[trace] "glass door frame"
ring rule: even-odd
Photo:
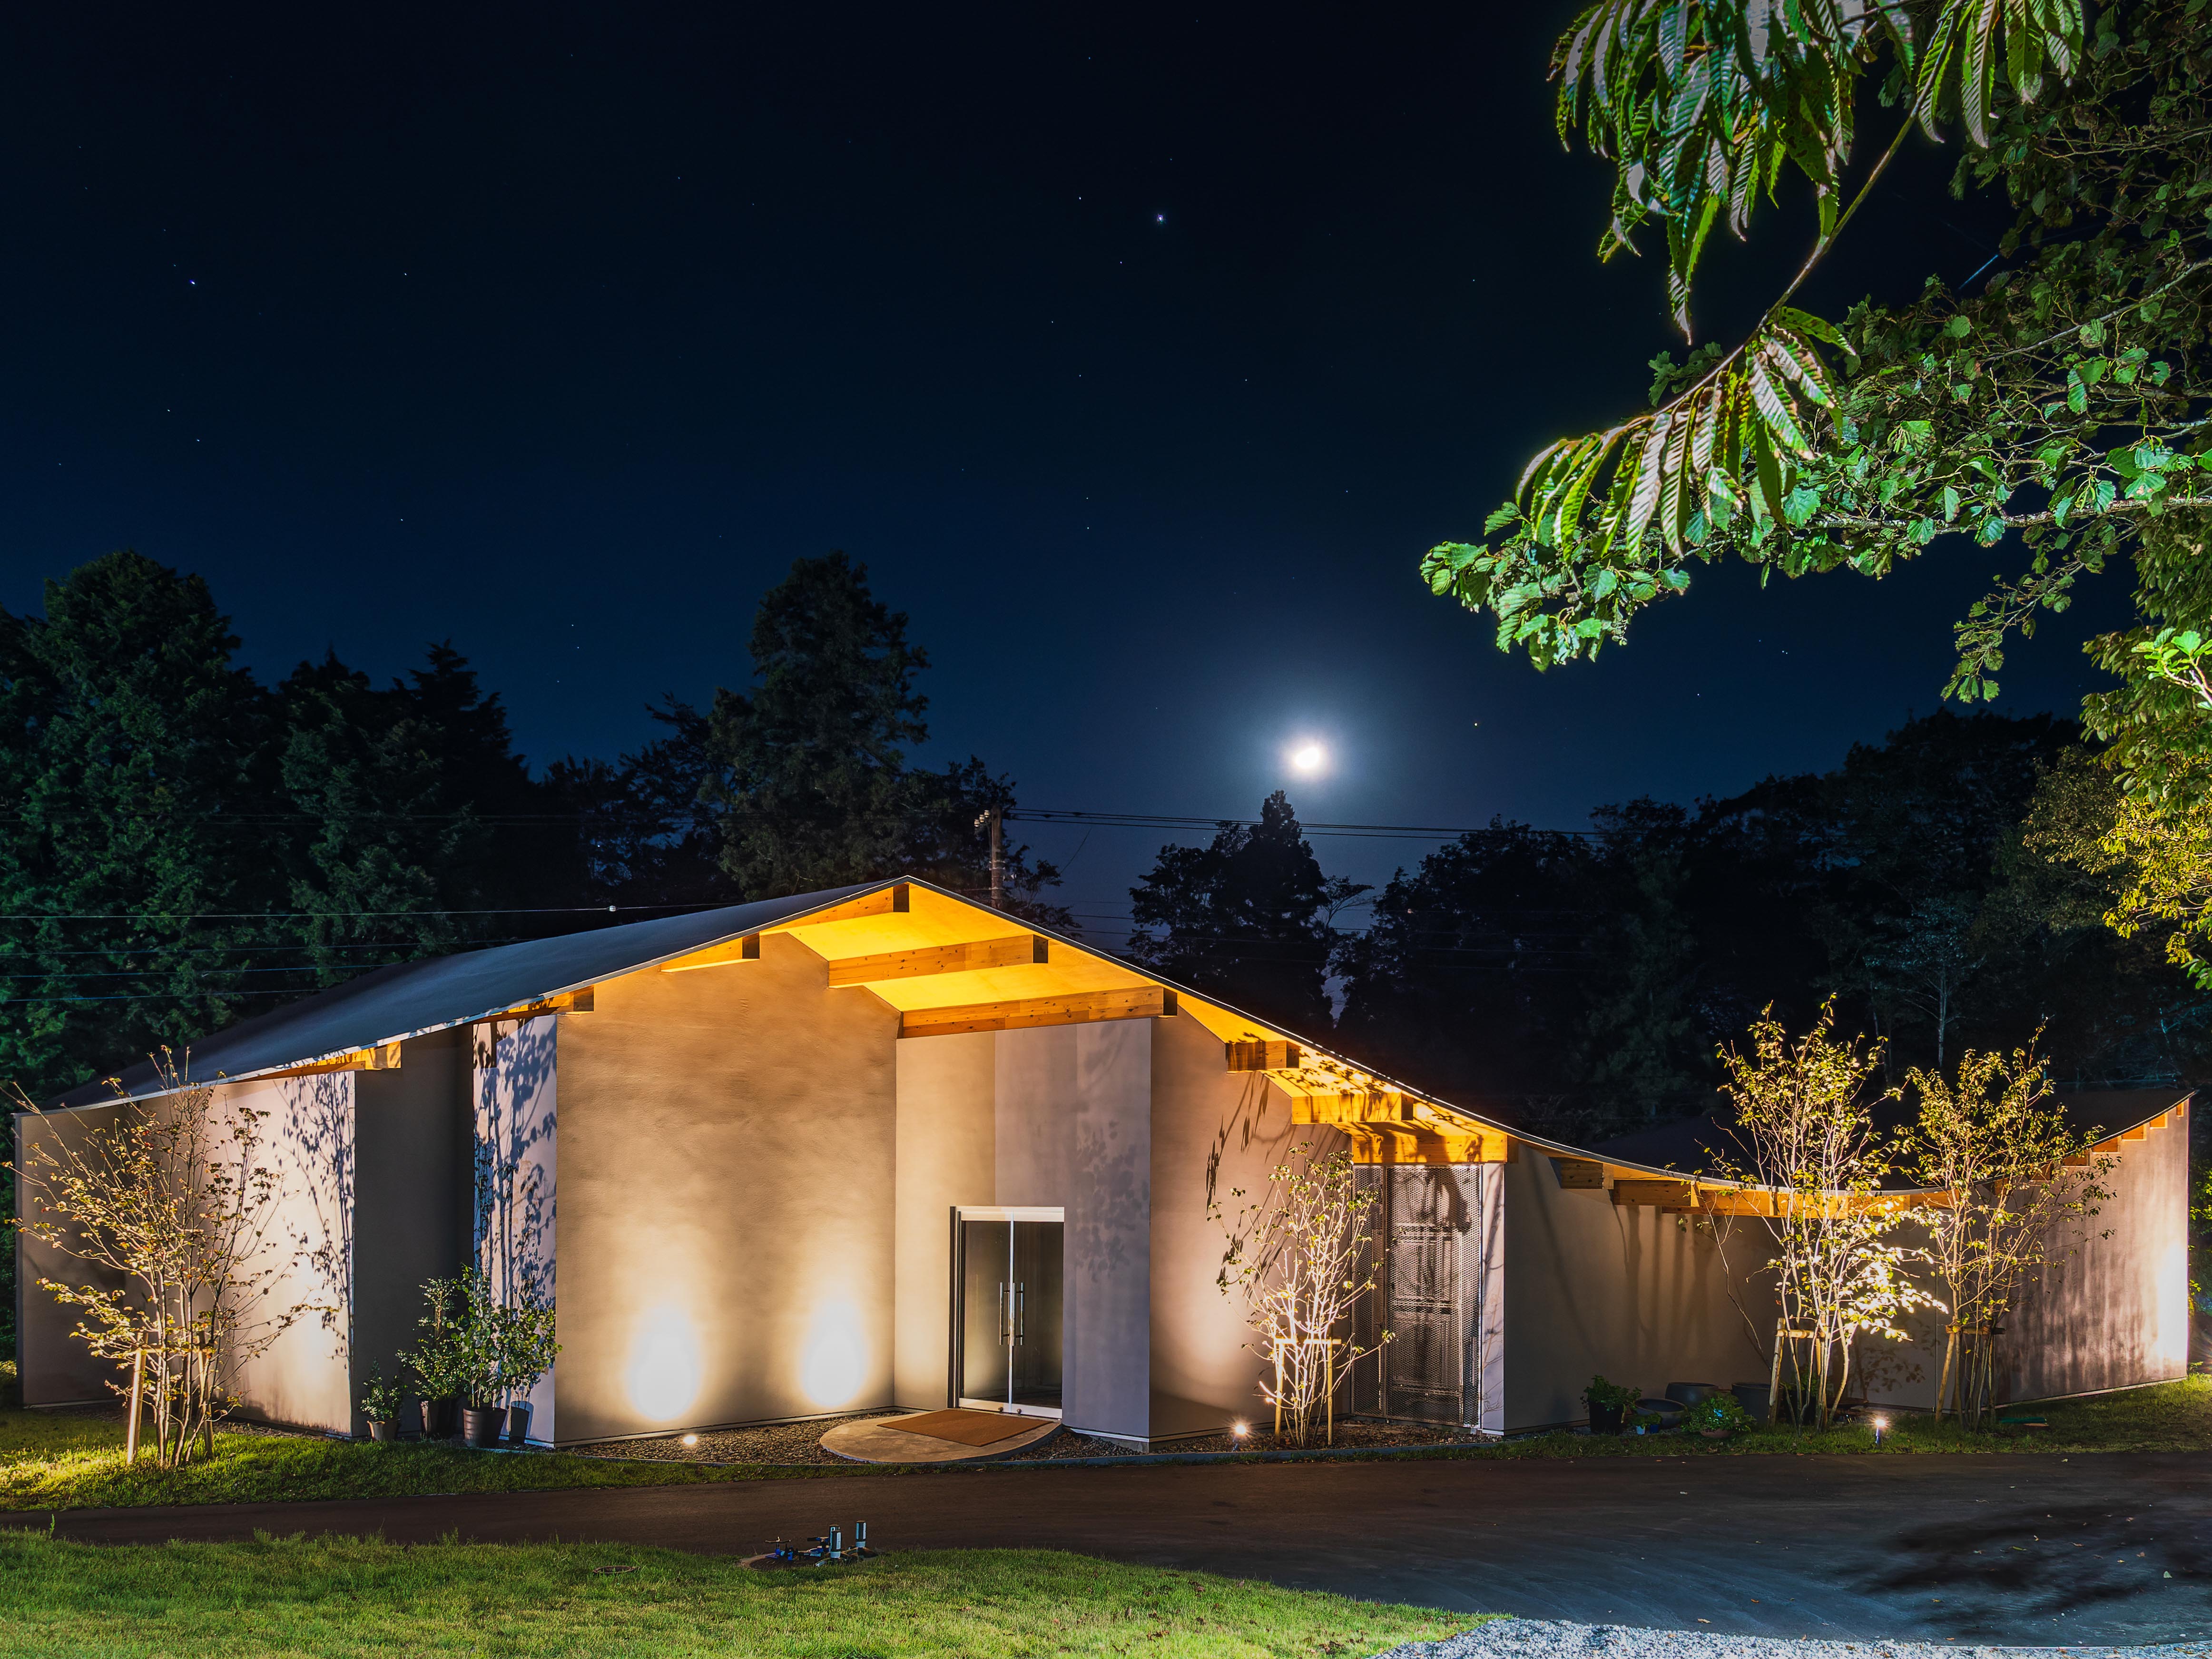
[[[1060,1224],[1065,1237],[1065,1206],[953,1206],[951,1213],[951,1249],[949,1395],[955,1407],[1058,1419],[1064,1415],[1061,1408],[964,1397],[960,1391],[965,1311],[963,1222],[1047,1223]]]

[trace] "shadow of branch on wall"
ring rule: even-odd
[[[306,1263],[319,1279],[323,1292],[315,1298],[323,1328],[332,1334],[331,1357],[350,1368],[354,1346],[356,1155],[355,1126],[356,1085],[351,1073],[336,1073],[292,1080],[280,1085],[284,1103],[281,1139],[299,1166],[296,1191],[306,1213],[287,1222],[296,1260]]]
[[[550,1169],[557,1127],[555,1087],[555,1018],[544,1017],[514,1026],[498,1025],[477,1057],[473,1183],[475,1245],[495,1294],[509,1304],[551,1304],[554,1294],[556,1185]]]

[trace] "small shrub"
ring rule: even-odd
[[[1684,1407],[1682,1424],[1686,1429],[1703,1432],[1717,1431],[1731,1434],[1750,1429],[1753,1419],[1732,1394],[1718,1391]]]
[[[1593,1407],[1616,1409],[1627,1413],[1643,1395],[1638,1386],[1613,1384],[1601,1375],[1594,1376],[1583,1395],[1584,1402]]]

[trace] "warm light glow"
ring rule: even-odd
[[[1241,1420],[1233,1425],[1232,1434],[1238,1438],[1243,1437],[1249,1434],[1249,1425]]]
[[[699,1437],[695,1433],[687,1433],[682,1437],[681,1443],[685,1448],[696,1448],[698,1443]]]
[[[1300,774],[1310,775],[1319,773],[1326,764],[1327,757],[1326,752],[1319,744],[1309,742],[1299,745],[1292,750],[1289,757],[1292,768]]]
[[[850,1301],[835,1298],[818,1306],[802,1353],[800,1387],[810,1401],[820,1409],[834,1409],[849,1403],[864,1387],[867,1365],[866,1346],[861,1334],[859,1310]]]
[[[696,1331],[688,1314],[674,1302],[662,1302],[645,1311],[633,1340],[626,1376],[627,1392],[633,1407],[647,1420],[665,1421],[682,1416],[695,1403],[702,1386],[703,1369]]]

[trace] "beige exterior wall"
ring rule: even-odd
[[[951,1286],[954,1206],[996,1203],[996,1033],[981,1032],[902,1040],[896,1043],[896,1404],[916,1409],[941,1409],[953,1403]]]
[[[108,1385],[117,1375],[108,1364],[94,1359],[69,1334],[76,1323],[74,1313],[39,1286],[41,1278],[107,1290],[121,1285],[119,1278],[96,1271],[19,1232],[16,1236],[18,1364],[23,1404],[33,1407],[112,1399]],[[33,1170],[39,1149],[82,1148],[88,1136],[112,1127],[122,1109],[104,1107],[46,1115],[20,1113],[15,1118],[16,1140],[14,1158],[19,1171]],[[18,1175],[18,1201],[23,1218],[34,1219],[40,1213],[36,1200],[23,1176]]]
[[[1587,1419],[1581,1395],[1594,1373],[1656,1395],[1673,1382],[1735,1382],[1767,1378],[1770,1361],[1731,1300],[1721,1249],[1706,1232],[1656,1208],[1614,1206],[1607,1191],[1561,1189],[1551,1158],[1523,1150],[1505,1169],[1504,1427],[1510,1432]],[[1727,1243],[1728,1264],[1740,1280],[1771,1253],[1747,1224],[1739,1223]],[[1753,1326],[1769,1336],[1775,1319],[1771,1291],[1760,1279],[1737,1288]]]
[[[1151,1388],[1150,1430],[1155,1441],[1218,1431],[1237,1419],[1255,1420],[1267,1410],[1256,1392],[1262,1362],[1246,1345],[1252,1340],[1241,1294],[1219,1286],[1228,1236],[1207,1207],[1217,1196],[1232,1218],[1239,1204],[1234,1188],[1255,1195],[1266,1191],[1268,1171],[1285,1162],[1294,1146],[1310,1146],[1324,1156],[1344,1144],[1336,1131],[1291,1124],[1289,1099],[1261,1074],[1229,1073],[1224,1044],[1193,1019],[1158,1020],[1152,1057]]]
[[[406,1042],[400,1069],[355,1074],[357,1212],[354,1222],[351,1369],[355,1400],[370,1371],[380,1368],[386,1379],[398,1375],[398,1355],[415,1346],[424,1282],[457,1275],[468,1259],[470,1170],[468,1032],[454,1030]],[[356,1412],[354,1431],[366,1431]]]
[[[888,1403],[892,1396],[896,1015],[862,989],[829,991],[826,964],[793,939],[769,934],[757,962],[674,975],[649,969],[600,983],[594,1012],[559,1017],[559,1434],[564,1443],[689,1427],[808,1416]]]

